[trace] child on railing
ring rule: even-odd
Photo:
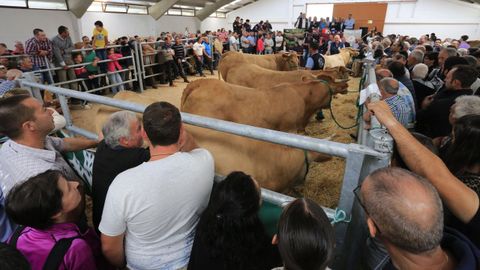
[[[98,81],[95,77],[96,73],[88,70],[88,66],[86,66],[79,66],[74,68],[74,71],[77,78],[88,78],[88,80],[85,80],[85,85],[87,89],[85,89],[85,91],[90,90],[97,88],[98,88]],[[80,64],[85,62],[81,53],[80,53],[76,55],[75,54],[74,59],[73,58],[75,64]],[[95,57],[93,60],[93,63],[89,65],[90,66],[96,70],[99,59]]]
[[[118,61],[119,58],[123,58],[121,54],[115,52],[114,48],[108,48],[107,51],[107,58],[113,61],[107,63],[108,77],[111,85],[113,85],[117,84],[116,86],[112,86],[111,89],[114,94],[118,92],[119,91],[123,91],[125,87],[121,83],[123,82],[120,75],[117,71],[123,70],[122,69],[122,68]]]

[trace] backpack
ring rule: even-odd
[[[42,269],[45,270],[58,270],[63,262],[64,257],[66,253],[69,249],[74,239],[84,239],[80,236],[76,236],[69,238],[64,238],[57,241],[54,246],[50,252]],[[19,225],[13,233],[9,243],[12,247],[16,249],[17,242],[25,227],[26,226]]]

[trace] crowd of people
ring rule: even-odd
[[[113,94],[123,90],[140,90],[139,79],[148,87],[157,88],[158,83],[167,83],[171,86],[175,86],[174,81],[178,78],[182,78],[184,82],[189,82],[187,76],[193,75],[204,76],[204,69],[208,70],[213,75],[224,50],[238,50],[238,41],[234,32],[223,30],[189,33],[187,28],[184,33],[164,32],[158,38],[150,37],[145,38],[137,36],[130,37],[124,36],[117,39],[110,39],[108,31],[104,26],[102,21],[95,21],[91,37],[83,36],[81,41],[73,42],[68,28],[64,26],[58,26],[58,34],[50,39],[42,29],[37,28],[33,30],[33,36],[24,43],[19,41],[15,42],[15,50],[9,50],[4,42],[0,44],[0,97],[10,90],[19,87],[17,79],[25,77],[24,73],[33,73],[36,81],[45,84],[53,84],[74,90],[91,91],[104,94],[108,87]],[[135,59],[135,42],[139,43],[142,53],[141,60],[144,70],[146,79],[141,76],[135,77],[134,63]],[[76,100],[72,100],[72,108],[85,107]]]
[[[232,172],[221,182],[215,183],[214,159],[208,150],[199,147],[183,125],[179,109],[167,102],[155,102],[145,109],[142,119],[132,112],[122,111],[112,114],[103,126],[99,141],[80,138],[61,138],[49,135],[58,128],[59,115],[23,91],[13,90],[15,84],[0,98],[0,133],[9,138],[0,149],[0,242],[0,269],[7,269],[176,269],[277,269],[294,270],[326,269],[334,260],[335,233],[323,209],[314,201],[303,198],[292,201],[283,210],[274,235],[268,234],[259,214],[262,202],[260,186],[254,178],[242,172]],[[367,269],[480,269],[480,148],[480,110],[479,47],[468,48],[468,38],[439,40],[433,34],[416,39],[394,35],[386,37],[376,32],[369,39],[373,56],[377,62],[376,77],[381,101],[367,101],[364,119],[368,122],[374,116],[389,132],[396,143],[390,167],[379,169],[368,175],[352,193],[363,210],[368,237],[362,247],[362,262]],[[114,42],[126,47],[108,48],[108,33],[101,22],[96,22],[92,41],[86,36],[77,47],[86,49],[73,54],[74,45],[65,27],[59,27],[59,35],[49,41],[40,29],[33,30],[35,37],[25,43],[25,53],[30,55],[17,64],[22,68],[45,69],[50,56],[58,68],[55,80],[87,79],[93,88],[102,85],[99,74],[106,74],[114,92],[124,90],[125,70],[131,64],[131,42],[144,40],[139,37],[123,37]],[[147,66],[157,60],[170,86],[178,75],[188,82],[187,47],[191,47],[194,72],[202,76],[204,67],[213,72],[224,48],[232,49],[231,37],[249,40],[246,52],[253,53],[251,46],[258,52],[259,39],[266,44],[264,36],[272,38],[270,22],[262,22],[249,29],[238,17],[230,34],[223,29],[202,34],[165,33],[157,40],[148,37],[141,45]],[[61,154],[96,147],[91,193],[85,189],[83,182]],[[322,59],[319,55],[320,41],[312,40],[308,46],[306,69],[319,69]],[[22,76],[14,67],[6,71],[7,80],[0,85],[1,90]],[[92,229],[85,213],[87,195],[92,197]],[[303,27],[313,24],[302,15],[296,22]],[[156,76],[151,76],[144,81],[155,88]],[[259,53],[275,52],[276,42]],[[356,23],[350,18],[342,23],[346,29]],[[156,74],[156,65],[146,69],[148,76]],[[342,43],[341,36],[333,36],[334,43]],[[41,79],[50,84],[48,73]],[[0,44],[4,55],[8,49]],[[182,38],[191,38],[184,45]]]

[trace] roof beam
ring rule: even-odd
[[[197,12],[197,16],[196,17],[201,21],[202,21],[207,18],[212,14],[225,5],[226,5],[234,1],[235,0],[220,0],[211,5],[207,5],[202,9]]]
[[[156,20],[160,19],[170,8],[178,2],[180,1],[178,0],[161,0],[161,1],[157,3],[149,8],[149,14]]]
[[[81,1],[75,0],[67,0],[67,2],[69,9],[77,18],[81,18],[85,13],[90,6],[93,1],[94,0],[85,0]]]

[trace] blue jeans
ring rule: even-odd
[[[106,49],[99,49],[95,51],[97,57],[101,60],[106,60],[107,58]],[[107,71],[107,64],[105,63],[101,63],[97,64],[99,65],[101,72],[102,73],[106,73]]]
[[[112,85],[120,83],[122,83],[122,81],[121,77],[119,73],[109,73],[108,76],[111,86]],[[111,87],[111,89],[112,93],[116,93],[119,91],[123,91],[124,89],[123,83],[119,85]]]
[[[48,82],[46,83],[48,84],[53,84],[53,82],[48,71],[45,71],[40,73],[42,77],[42,83]],[[33,71],[41,70],[43,69],[47,69],[47,67],[46,66],[42,66],[42,67],[34,65],[33,67]]]

